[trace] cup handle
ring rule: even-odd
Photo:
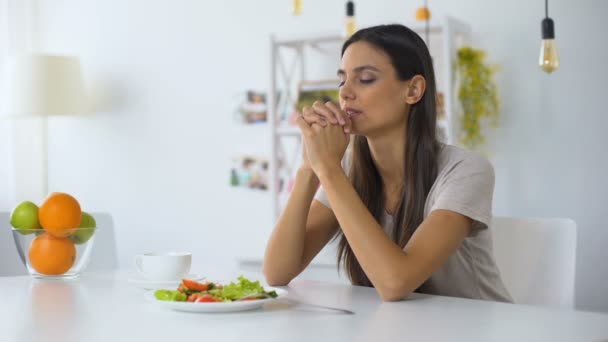
[[[141,255],[137,255],[135,258],[135,265],[138,272],[143,273],[142,262],[142,257]]]

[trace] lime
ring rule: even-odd
[[[94,235],[95,229],[79,229],[82,228],[96,228],[96,221],[92,215],[83,211],[82,216],[81,222],[78,228],[74,233],[68,237],[76,244],[82,244],[86,242]]]
[[[32,229],[41,229],[41,228],[38,216],[38,211],[39,209],[37,205],[29,201],[23,201],[14,208],[11,214],[10,218],[10,222],[11,226],[17,229],[17,231],[24,235],[33,233],[35,231],[26,231]]]

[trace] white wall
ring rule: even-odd
[[[10,184],[11,173],[10,172],[10,164],[9,127],[9,122],[0,119],[0,166],[0,193],[0,211],[4,210],[10,206],[13,199],[11,195],[12,191]],[[7,0],[0,0],[0,80],[3,74],[3,68],[4,58],[8,49],[8,34],[9,30],[8,19],[8,4]]]
[[[151,250],[185,249],[195,251],[195,266],[201,268],[219,259],[230,259],[237,255],[260,255],[272,224],[270,195],[228,188],[228,171],[232,153],[270,154],[268,129],[238,129],[231,120],[237,94],[248,88],[266,88],[269,81],[269,33],[287,34],[339,31],[344,1],[304,1],[305,15],[297,19],[286,14],[290,1],[145,1],[39,0],[36,38],[42,49],[48,52],[79,54],[83,60],[85,76],[100,110],[95,116],[80,118],[59,118],[49,121],[50,189],[74,193],[87,210],[112,212],[115,218],[121,264],[128,268],[135,253]],[[603,138],[608,121],[602,96],[607,73],[608,48],[604,45],[606,28],[602,15],[608,11],[608,1],[550,1],[550,15],[554,18],[562,68],[550,76],[540,73],[537,63],[544,2],[512,1],[436,0],[431,2],[434,17],[451,15],[471,23],[478,46],[488,50],[490,60],[503,66],[499,81],[503,109],[501,127],[490,135],[488,148],[496,168],[495,213],[503,215],[572,217],[579,223],[577,301],[580,308],[608,311],[608,297],[602,287],[608,280],[608,268],[599,266],[608,256],[602,245],[608,238],[602,215],[608,184],[601,176],[608,174]],[[357,9],[360,25],[410,21],[419,2],[358,0]],[[6,160],[6,151],[0,147],[0,160]],[[8,205],[0,200],[0,211]],[[0,178],[0,190],[7,181]]]

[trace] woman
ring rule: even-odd
[[[269,240],[264,260],[264,274],[270,285],[286,285],[306,267],[320,250],[335,236],[340,237],[338,262],[343,265],[354,285],[373,286],[385,302],[399,300],[414,292],[502,301],[512,301],[501,280],[492,255],[491,236],[487,228],[491,218],[491,205],[494,183],[492,164],[478,154],[439,143],[436,136],[436,89],[431,58],[425,44],[417,34],[402,25],[383,25],[360,30],[344,43],[342,51],[342,66],[338,73],[340,80],[340,106],[330,103],[316,103],[310,108],[305,108],[298,122],[304,140],[304,157],[288,202]],[[352,133],[354,137],[350,161],[345,170],[340,166]],[[322,186],[315,195],[319,182]]]

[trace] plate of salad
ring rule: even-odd
[[[287,291],[283,289],[271,287],[263,287],[259,281],[252,281],[242,276],[240,276],[236,282],[231,282],[228,284],[221,284],[213,282],[199,282],[185,278],[176,290],[168,289],[160,289],[146,293],[146,299],[162,307],[179,311],[198,312],[230,312],[252,310],[262,307],[264,304],[282,297],[286,295]]]

